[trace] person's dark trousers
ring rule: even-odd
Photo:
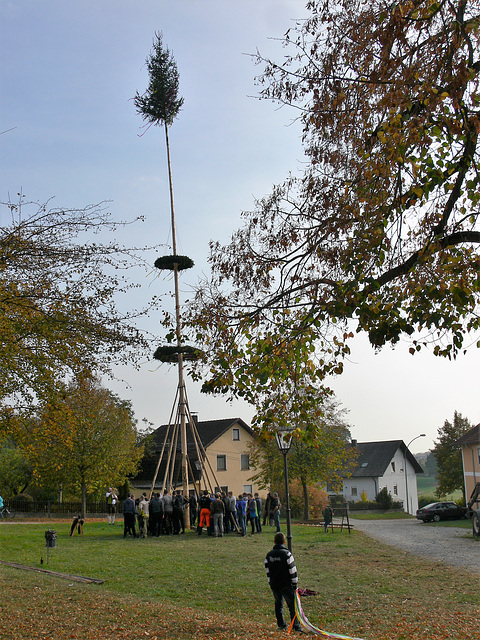
[[[230,517],[230,511],[228,510],[225,511],[224,522],[224,534],[228,534],[229,533],[231,528]]]
[[[290,615],[290,619],[293,620],[295,616],[294,594],[294,590],[291,586],[280,589],[272,589],[275,602],[275,612],[278,628],[286,628],[286,624],[283,615],[283,599],[285,599]],[[298,619],[296,619],[293,628],[298,631],[301,628]]]
[[[136,536],[135,525],[135,514],[131,513],[125,513],[124,516],[124,536],[125,538],[128,533],[131,533],[135,538]]]
[[[171,512],[165,512],[164,515],[164,531],[165,535],[168,535],[172,533],[173,513]]]
[[[161,513],[159,512],[152,512],[150,516],[151,535],[154,536],[158,537],[160,534],[160,525]]]
[[[184,533],[185,529],[184,522],[184,518],[183,511],[178,510],[174,510],[173,517],[173,532],[178,535],[180,532]]]
[[[261,533],[262,531],[261,519],[260,516],[257,516],[256,521],[256,529],[257,533]]]

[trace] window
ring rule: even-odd
[[[357,488],[358,487],[352,487],[351,490],[351,494],[352,496],[356,496],[358,495]]]
[[[252,489],[253,489],[252,485],[250,484],[248,485],[243,485],[243,493],[249,494],[247,493],[253,493]]]
[[[250,462],[249,455],[248,453],[246,454],[241,454],[241,470],[249,470],[250,468]]]
[[[394,495],[398,496],[398,486],[396,485],[393,486],[393,491]]]
[[[229,490],[228,485],[226,486],[219,486],[221,487],[216,486],[214,489],[214,493],[220,493],[225,492],[223,493],[227,494]]]
[[[226,455],[217,455],[217,471],[224,471],[227,469],[226,462]]]
[[[239,441],[240,439],[240,430],[241,429],[236,428],[232,429],[233,439],[235,441]]]
[[[392,461],[391,464],[392,472],[395,472],[395,462]]]
[[[479,465],[480,463],[480,447],[478,447],[477,450],[478,460]]]

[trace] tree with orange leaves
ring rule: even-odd
[[[479,164],[480,102],[480,4],[478,0],[375,0],[371,2],[312,0],[307,5],[311,15],[283,36],[287,54],[282,62],[256,58],[265,67],[260,79],[263,97],[293,108],[301,123],[307,160],[303,174],[289,178],[244,215],[244,224],[225,247],[212,242],[210,259],[213,276],[200,286],[190,310],[190,322],[200,347],[206,352],[205,391],[230,391],[257,404],[259,420],[273,425],[286,400],[299,397],[296,389],[325,384],[326,376],[340,373],[355,331],[366,332],[374,349],[407,337],[412,354],[431,344],[435,355],[454,358],[478,335],[480,286],[480,181]],[[302,394],[299,411],[316,395]]]
[[[17,440],[33,468],[33,472],[38,484],[45,487],[58,487],[60,483],[64,489],[81,497],[83,515],[85,514],[86,496],[109,486],[123,484],[127,476],[135,472],[143,452],[130,403],[122,400],[105,388],[94,378],[88,375],[82,375],[65,387],[63,393],[58,393],[42,403],[33,418],[25,421],[17,431]]]

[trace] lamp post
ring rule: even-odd
[[[286,504],[287,540],[287,545],[290,552],[292,552],[291,516],[290,509],[289,484],[288,483],[288,474],[287,455],[291,447],[292,441],[291,433],[294,430],[290,429],[278,429],[275,434],[276,442],[278,447],[284,458],[284,472],[285,482]]]
[[[410,512],[409,506],[408,489],[408,481],[407,464],[407,460],[406,458],[408,449],[412,442],[419,438],[424,437],[426,437],[426,434],[420,434],[411,440],[407,445],[404,454],[404,463],[405,479],[406,495],[406,499],[407,509],[406,513]]]

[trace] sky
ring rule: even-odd
[[[157,30],[177,61],[184,106],[170,131],[179,253],[193,258],[196,267],[181,275],[182,298],[186,298],[199,277],[207,272],[208,241],[227,242],[240,223],[240,212],[253,208],[255,199],[268,195],[273,185],[301,169],[303,158],[300,127],[292,111],[259,99],[256,78],[262,71],[251,56],[257,52],[280,61],[286,53],[278,39],[308,12],[300,0],[82,0],[73,4],[55,0],[1,0],[0,15],[0,201],[16,200],[16,193],[23,192],[27,200],[47,202],[56,207],[79,208],[106,201],[114,219],[123,220],[144,216],[145,222],[129,228],[127,241],[138,245],[171,244],[168,181],[163,129],[153,126],[147,131],[131,100],[137,91],[142,94],[149,82],[145,62]],[[331,384],[345,410],[353,438],[359,441],[403,440],[407,443],[423,433],[411,446],[414,453],[431,449],[445,420],[452,421],[455,409],[476,425],[480,420],[479,350],[473,347],[457,362],[442,361],[427,352],[410,356],[405,342],[376,354],[362,336],[357,337],[344,373]],[[130,367],[116,367],[117,380],[104,383],[116,393],[131,402],[141,427],[144,419],[156,427],[169,421],[178,380],[176,368],[150,360],[137,371]],[[241,416],[248,424],[255,411],[246,404],[200,394],[198,383],[186,382],[190,408],[202,420]],[[154,293],[167,293],[174,284],[151,270],[135,293],[132,305]],[[139,327],[163,336],[158,317],[150,317]]]

